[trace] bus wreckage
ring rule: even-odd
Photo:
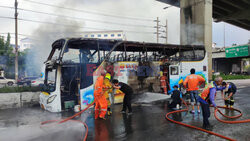
[[[204,46],[179,45],[137,42],[129,41],[98,39],[74,38],[67,38],[63,39],[59,39],[52,44],[52,49],[45,63],[45,74],[44,87],[43,91],[40,95],[40,104],[42,108],[52,112],[60,112],[69,108],[75,105],[80,105],[81,109],[83,109],[94,102],[93,90],[93,86],[97,77],[100,75],[100,71],[104,70],[111,74],[111,79],[116,79],[129,85],[133,88],[135,94],[146,92],[152,92],[161,93],[160,82],[160,72],[162,72],[167,78],[169,85],[168,93],[170,93],[174,85],[181,85],[182,82],[189,73],[191,68],[196,68],[196,72],[207,80],[208,76],[207,65],[207,57]],[[123,99],[123,94],[115,94],[115,103],[120,103]]]

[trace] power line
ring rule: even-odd
[[[50,13],[45,12],[37,11],[26,9],[19,8],[19,10],[24,11],[36,13],[49,15],[59,17],[63,17],[72,19],[81,20],[89,21],[93,22],[102,23],[111,24],[123,26],[142,27],[151,28],[155,28],[152,26],[140,25],[130,24],[126,24],[113,22],[103,21],[91,19],[85,18],[81,18],[73,17],[69,16],[61,15]]]
[[[29,12],[40,14],[51,15],[49,16],[63,17],[77,20],[92,21],[90,22],[102,23],[111,24],[123,26],[140,27],[151,28],[155,28],[152,26],[143,25],[133,24],[126,24],[122,23],[112,22],[97,20],[86,18],[81,18],[68,16],[64,15],[60,15],[52,13],[37,11],[28,9],[18,8],[18,10]],[[2,8],[14,9],[14,7],[5,6],[1,6],[0,4],[1,9]]]
[[[32,35],[23,34],[19,34],[17,35],[24,36],[30,36]],[[0,33],[1,34],[16,34],[14,33],[10,33],[12,32],[8,33],[10,32],[6,33]]]
[[[0,16],[0,18],[5,19],[16,19],[12,17]]]
[[[92,27],[84,27],[71,25],[63,24],[49,22],[41,21],[27,19],[23,19],[19,18],[18,20],[20,21],[24,21],[36,23],[41,23],[46,24],[57,25],[71,27],[83,28],[97,30],[104,30],[108,31],[111,29],[104,29]],[[141,32],[137,31],[125,30],[125,32],[138,33],[147,33],[152,34],[155,32],[149,32],[143,31]],[[0,16],[0,18],[11,19],[16,19],[11,17]],[[113,28],[112,30],[114,30]]]
[[[24,0],[24,1],[37,4],[44,5],[52,7],[56,7],[58,8],[70,10],[79,12],[92,14],[97,15],[107,16],[116,18],[120,18],[125,19],[123,18],[134,20],[139,20],[148,21],[152,21],[153,23],[153,19],[139,18],[133,17],[121,16],[109,14],[107,14],[96,12],[84,10],[77,9],[66,7],[59,6],[51,4],[43,3],[35,1],[29,0]]]

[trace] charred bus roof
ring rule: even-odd
[[[121,43],[114,49],[117,51],[124,51],[124,46],[126,47],[126,51],[138,51],[144,49],[148,51],[159,51],[159,49],[169,50],[173,50],[177,51],[182,50],[182,51],[191,50],[204,50],[204,46],[200,45],[183,45],[171,44],[151,43],[144,42],[128,41],[117,40],[103,39],[75,38],[68,38],[68,40],[67,44],[69,47],[70,48],[88,48],[104,50],[110,51],[116,43]],[[62,48],[67,38],[63,39],[56,40],[52,45],[52,48]]]

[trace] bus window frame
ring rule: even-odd
[[[179,75],[179,66],[170,66],[170,75]],[[173,74],[173,72],[172,68],[176,68],[177,72],[178,73]]]
[[[58,68],[57,67],[55,68],[46,68],[45,71],[45,77],[44,84],[46,87],[45,91],[51,93],[51,92],[55,92],[57,88],[56,86],[57,82],[57,78]],[[48,86],[49,82],[48,84],[48,78],[49,76],[48,75],[50,69],[52,73],[53,70],[55,70],[55,75],[54,90],[52,91],[50,91],[49,87],[48,89],[49,84]]]

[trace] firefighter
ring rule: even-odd
[[[200,102],[202,110],[203,120],[203,128],[207,130],[211,130],[211,126],[208,119],[210,116],[210,111],[209,107],[211,102],[215,108],[217,108],[216,105],[215,100],[214,102],[216,93],[216,87],[213,83],[209,83],[209,85],[208,83],[201,94],[199,94],[198,101]],[[215,82],[218,86],[218,81],[216,81]]]
[[[104,81],[105,90],[104,94],[107,101],[108,106],[107,111],[108,115],[111,115],[112,114],[111,107],[112,101],[112,97],[111,93],[113,92],[112,87],[112,85],[110,81],[111,77],[112,76],[108,73],[106,73]]]
[[[198,114],[199,113],[200,113],[199,105],[200,105],[198,101],[197,102],[198,94],[198,90],[199,88],[197,87],[205,82],[205,79],[204,78],[200,76],[195,74],[195,70],[193,67],[190,71],[191,74],[187,76],[185,80],[184,81],[183,86],[188,89],[186,90],[190,93],[191,99],[192,111],[190,112],[194,114],[195,112],[194,107],[195,101],[197,105]]]
[[[234,99],[233,97],[237,90],[237,88],[234,83],[228,82],[229,83],[224,82],[223,81],[222,86],[225,87],[225,91],[223,96],[222,97],[225,101],[225,107],[229,107],[230,105],[230,108],[233,108],[234,103]]]
[[[178,85],[174,85],[173,87],[174,89],[171,96],[172,102],[167,106],[170,108],[174,108],[179,109],[181,105],[181,101],[182,95],[181,91],[178,90]]]
[[[94,91],[95,107],[95,119],[99,118],[98,117],[102,119],[105,119],[105,117],[107,110],[107,101],[106,99],[103,91],[104,85],[103,86],[104,81],[104,77],[106,73],[105,72],[101,72],[101,76],[98,77],[95,83],[94,87]]]
[[[160,85],[163,93],[166,94],[167,94],[167,85],[166,78],[168,78],[164,75],[163,74],[162,70],[160,73]]]
[[[128,109],[128,115],[131,115],[132,113],[131,100],[133,93],[133,89],[128,85],[122,82],[119,82],[119,81],[115,79],[111,82],[113,83],[113,87],[114,89],[118,89],[125,94],[124,97],[123,103],[123,107],[121,113],[126,113],[127,107]]]

